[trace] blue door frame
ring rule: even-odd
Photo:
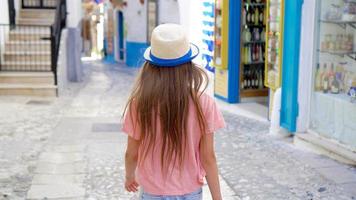
[[[118,55],[119,53],[119,58],[120,60],[124,60],[124,22],[124,18],[122,10],[117,12],[118,18],[117,16],[118,20],[118,44],[119,50]]]
[[[228,95],[227,102],[232,103],[240,103],[240,85],[239,87],[240,81],[240,39],[241,29],[240,31],[241,23],[241,2],[243,1],[237,0],[229,1],[229,16],[228,49],[228,77]]]
[[[286,0],[284,3],[285,9],[284,28],[283,55],[282,78],[282,82],[281,117],[280,125],[285,128],[292,133],[296,132],[296,127],[298,112],[298,94],[299,60],[300,45],[301,29],[301,22],[302,8],[303,0]]]

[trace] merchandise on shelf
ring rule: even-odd
[[[321,47],[320,47],[322,51],[339,52],[353,52],[354,42],[354,35],[352,34],[334,34],[328,33],[330,34],[325,34],[323,39],[321,42]]]
[[[266,24],[266,0],[243,0],[242,17],[242,29],[241,38],[242,42],[241,51],[241,89],[251,91],[248,96],[264,96],[268,93],[253,93],[253,91],[260,91],[265,89],[264,84],[264,68],[265,56]]]
[[[267,20],[268,18],[267,27],[267,37],[266,46],[267,44],[266,50],[267,50],[266,54],[267,58],[266,57],[265,73],[266,77],[264,82],[266,86],[272,89],[276,89],[280,87],[281,69],[281,61],[282,55],[281,57],[282,49],[281,51],[282,37],[282,31],[283,21],[282,23],[283,15],[283,0],[268,0],[268,6]]]

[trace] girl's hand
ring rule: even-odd
[[[137,192],[138,190],[139,185],[135,179],[135,177],[131,177],[129,178],[127,177],[125,181],[125,189],[129,192]]]

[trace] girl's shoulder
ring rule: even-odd
[[[215,102],[214,98],[209,95],[205,93],[202,93],[200,96],[200,101],[202,109],[208,109],[215,106]]]

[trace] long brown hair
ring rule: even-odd
[[[169,170],[170,162],[174,167],[177,163],[181,167],[184,161],[185,150],[187,143],[187,128],[189,108],[189,101],[193,103],[196,110],[200,131],[203,133],[206,129],[206,122],[199,99],[201,95],[207,87],[208,83],[208,77],[204,70],[200,68],[191,62],[174,67],[158,67],[152,64],[145,62],[141,70],[125,109],[124,115],[129,108],[129,112],[136,112],[131,114],[137,116],[137,122],[131,121],[139,126],[141,144],[139,165],[146,158],[148,153],[155,145],[157,133],[157,120],[160,120],[162,139],[161,153],[160,157],[161,161],[162,171],[166,174]]]

